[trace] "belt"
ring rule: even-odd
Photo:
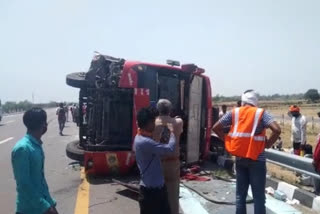
[[[162,161],[166,162],[169,161],[167,162],[174,161],[179,161],[180,160],[179,157],[165,157],[161,159]]]
[[[141,186],[140,184],[140,189],[146,191],[157,191],[164,190],[162,189],[166,186],[165,185],[157,187],[149,187]]]

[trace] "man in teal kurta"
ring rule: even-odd
[[[30,110],[26,111],[23,117],[23,121],[27,129],[27,133],[21,140],[17,142],[12,151],[12,165],[17,187],[16,210],[17,214],[58,214],[56,207],[56,202],[50,195],[44,172],[44,153],[42,147],[41,137],[47,130],[47,114],[42,108],[33,108]]]

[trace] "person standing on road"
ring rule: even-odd
[[[73,105],[70,105],[69,109],[71,114],[72,122],[74,122],[73,117]]]
[[[47,183],[44,174],[44,154],[42,146],[43,143],[41,137],[47,132],[47,114],[42,108],[33,108],[25,112],[23,118],[23,122],[27,129],[27,133],[21,140],[17,142],[12,151],[11,158],[14,177],[16,181],[17,191],[16,210],[16,214],[58,214],[56,208],[56,202],[50,195]]]
[[[238,100],[237,103],[237,107],[241,107],[242,105],[242,104],[241,100]]]
[[[221,139],[225,139],[225,146],[228,152],[236,156],[236,214],[246,214],[246,199],[249,185],[251,185],[254,203],[254,214],[266,214],[265,201],[266,166],[266,159],[264,151],[265,148],[270,148],[276,141],[281,133],[281,129],[270,114],[263,109],[257,107],[258,103],[257,94],[252,90],[247,90],[242,96],[242,106],[234,109],[225,115],[214,125],[213,130]],[[231,125],[231,129],[227,135],[227,136],[224,135],[223,128]],[[266,128],[270,128],[272,132],[269,139],[266,138]]]
[[[180,175],[180,163],[179,156],[180,158],[179,148],[179,144],[180,136],[183,131],[183,123],[182,119],[178,118],[173,118],[169,116],[172,110],[172,105],[170,101],[166,99],[160,99],[157,104],[157,108],[159,112],[159,116],[155,119],[155,129],[153,133],[153,139],[157,142],[167,144],[169,140],[170,134],[170,129],[172,129],[176,140],[176,147],[173,154],[164,156],[161,161],[162,161],[162,168],[164,176],[166,186],[168,190],[168,196],[171,214],[179,214],[179,197]]]
[[[72,122],[75,122],[74,112],[75,106],[75,104],[74,104],[70,106],[70,111],[72,118]]]
[[[227,112],[227,106],[226,105],[222,105],[222,111],[219,112],[219,118],[223,117]]]
[[[63,130],[65,126],[66,119],[66,115],[65,110],[63,103],[60,103],[58,108],[56,112],[57,117],[58,116],[59,129],[59,133],[62,137],[63,133]]]
[[[69,109],[68,105],[66,105],[64,106],[65,110],[66,118],[66,122],[70,122],[68,121],[69,119]]]
[[[165,185],[164,178],[161,167],[161,156],[164,155],[173,154],[175,150],[176,142],[172,127],[170,127],[169,141],[168,144],[164,144],[157,142],[152,139],[152,134],[155,128],[155,121],[157,114],[152,108],[142,108],[137,115],[137,120],[139,129],[134,141],[134,149],[137,163],[140,173],[140,195],[139,200],[140,210],[140,214],[171,214],[169,202],[168,200],[167,189]]]
[[[79,114],[80,114],[79,110],[79,106],[78,105],[74,105],[73,111],[74,113],[74,118],[77,125],[78,127],[80,125],[80,121]]]
[[[304,156],[304,148],[306,144],[306,135],[307,121],[305,116],[300,113],[300,108],[296,105],[292,105],[289,109],[288,116],[292,119],[291,132],[291,141],[293,146],[294,152],[295,155],[299,155]]]

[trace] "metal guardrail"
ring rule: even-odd
[[[267,161],[271,163],[279,166],[284,167],[297,172],[308,175],[314,178],[320,179],[320,175],[315,171],[313,166],[312,163],[313,160],[310,158],[301,157],[299,156],[283,152],[271,149],[266,149],[266,153]]]

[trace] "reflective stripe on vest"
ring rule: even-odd
[[[225,145],[228,152],[236,156],[240,157],[249,158],[255,160],[258,158],[259,154],[264,150],[265,146],[265,130],[262,130],[260,134],[256,134],[257,127],[262,118],[264,110],[260,108],[252,107],[242,107],[238,108],[235,108],[232,113],[233,120],[230,132],[227,134],[225,141]]]
[[[263,109],[259,108],[257,110],[255,114],[254,122],[252,131],[251,133],[237,132],[238,128],[239,120],[239,112],[240,108],[236,108],[235,111],[235,115],[234,128],[233,132],[228,134],[231,137],[236,137],[249,138],[253,137],[255,141],[265,141],[265,137],[261,136],[254,136],[255,133],[259,122],[260,115],[263,111]]]

